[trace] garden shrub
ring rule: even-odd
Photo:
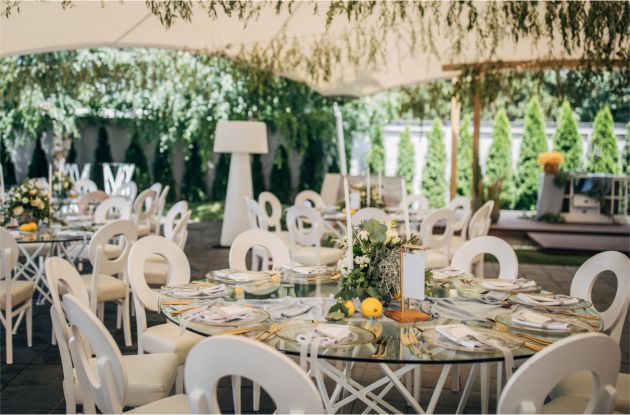
[[[457,149],[457,194],[463,196],[470,197],[472,190],[472,133],[470,129],[470,114],[466,114],[463,118],[460,128]]]
[[[578,131],[578,126],[570,104],[566,100],[561,107],[553,140],[553,144],[554,150],[563,154],[565,161],[562,165],[563,170],[570,171],[583,171],[584,167],[583,158],[582,139]]]
[[[619,173],[619,155],[616,138],[614,132],[614,122],[609,107],[605,106],[597,114],[594,121],[592,138],[591,139],[591,151],[588,166],[588,171],[596,173],[607,173],[614,174]]]
[[[492,134],[492,143],[490,147],[486,164],[486,176],[493,182],[502,177],[502,189],[500,195],[502,206],[509,207],[513,204],[512,158],[512,149],[511,144],[512,140],[509,122],[505,108],[501,107],[497,113],[494,120]]]
[[[413,188],[413,182],[415,174],[415,151],[413,143],[411,139],[411,132],[409,126],[406,126],[400,135],[399,146],[399,150],[397,164],[397,175],[405,178],[407,188],[407,192],[412,192]]]
[[[446,161],[446,153],[444,141],[444,135],[440,119],[436,118],[428,135],[428,146],[422,180],[422,193],[428,198],[431,208],[440,208],[445,205],[447,189],[447,184],[445,175]]]

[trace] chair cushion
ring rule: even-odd
[[[161,257],[156,255],[156,257],[161,258],[161,262],[152,261],[148,260],[144,266],[145,279],[148,284],[155,285],[164,285],[167,283],[168,269],[169,269],[168,262]]]
[[[146,223],[141,223],[136,225],[137,233],[139,237],[141,236],[145,236],[149,234],[151,230],[151,228],[150,224]]]
[[[586,400],[590,399],[591,391],[591,376],[587,371],[582,371],[571,375],[557,385],[553,393],[556,396],[571,396]],[[616,386],[617,392],[617,397],[614,410],[624,413],[630,413],[630,375],[625,373],[619,373]]]
[[[128,376],[128,393],[126,403],[131,406],[135,406],[147,404],[166,397],[170,394],[176,378],[178,365],[177,356],[173,353],[154,353],[156,354],[128,355],[123,356],[123,360]]]
[[[204,337],[186,330],[182,332],[179,327],[171,323],[166,323],[150,327],[142,333],[142,340],[144,351],[150,353],[175,353],[177,356],[178,364],[183,364],[190,349],[198,342],[204,339]]]
[[[179,394],[177,395],[171,396],[133,409],[124,413],[143,414],[190,414],[191,410],[187,395],[183,394]]]
[[[11,300],[12,308],[14,308],[22,303],[32,297],[34,290],[34,285],[32,281],[17,280],[11,282],[10,286],[11,294]],[[6,305],[6,281],[2,281],[0,284],[0,309],[5,309]]]
[[[433,269],[446,267],[450,264],[446,256],[443,252],[433,250],[429,250],[425,251],[426,253],[426,266]]]
[[[305,265],[326,265],[336,263],[343,256],[343,252],[341,249],[325,247],[320,247],[320,260],[318,264],[316,254],[316,247],[300,247],[296,249],[293,260]]]
[[[589,400],[585,400],[578,398],[566,396],[560,396],[553,400],[543,406],[541,413],[546,414],[582,414]]]
[[[97,278],[97,301],[100,302],[122,299],[127,295],[128,289],[126,284],[118,278],[104,274],[99,274]],[[92,274],[85,274],[80,276],[87,288],[88,292],[91,297]]]

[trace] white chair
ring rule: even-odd
[[[498,403],[497,413],[502,414],[573,413],[611,413],[617,393],[615,383],[621,360],[620,350],[615,341],[602,334],[589,333],[565,338],[547,347],[522,364],[507,383]],[[594,381],[591,390],[585,400],[572,396],[559,396],[544,405],[545,400],[556,384],[577,371],[588,371],[588,377]]]
[[[160,228],[160,224],[163,214],[164,209],[166,204],[166,199],[171,186],[166,185],[160,193],[155,193],[158,195],[156,205],[153,209],[153,214],[150,219],[151,227],[151,232],[155,234],[159,234]]]
[[[89,302],[87,289],[78,273],[71,263],[59,257],[51,257],[45,262],[46,276],[53,303],[50,312],[54,331],[61,358],[64,377],[63,388],[67,413],[76,413],[76,403],[83,403],[83,413],[94,413],[93,404],[89,394],[83,394],[74,371],[74,367],[69,348],[69,341],[72,336],[72,332],[64,313],[60,296],[71,294],[83,305],[87,307]],[[121,357],[128,375],[128,396],[127,403],[132,406],[143,405],[161,398],[167,396],[173,384],[176,371],[172,356],[165,356],[155,355],[128,355]]]
[[[295,198],[294,203],[295,206],[304,206],[311,207],[317,209],[321,209],[326,206],[325,202],[319,193],[311,190],[305,190],[298,193]]]
[[[78,211],[80,215],[87,215],[91,213],[91,206],[95,204],[99,204],[105,200],[109,197],[105,192],[101,191],[95,191],[87,193],[80,197],[77,203],[78,207]]]
[[[468,238],[471,239],[478,237],[487,235],[491,224],[491,215],[494,205],[494,201],[488,201],[474,213],[471,218],[468,225]]]
[[[114,196],[120,196],[124,198],[132,203],[135,199],[137,195],[138,191],[137,185],[134,181],[130,181],[121,185],[114,194]]]
[[[592,289],[601,272],[610,271],[615,274],[617,282],[617,291],[609,308],[603,311],[599,311],[603,321],[603,329],[610,334],[612,339],[619,343],[624,323],[627,319],[628,308],[630,301],[630,260],[624,254],[613,251],[606,251],[598,254],[588,259],[577,271],[573,279],[570,292],[571,296],[582,298],[591,301]],[[586,399],[590,396],[591,384],[590,376],[585,372],[573,374],[558,384],[553,394],[568,395]],[[617,399],[615,405],[615,410],[624,413],[630,412],[630,375],[620,372],[617,379]]]
[[[321,246],[321,239],[325,226],[324,221],[320,215],[312,208],[304,206],[293,206],[287,210],[286,218],[290,239],[290,249],[292,261],[301,263],[307,265],[325,265],[335,263],[342,257],[343,251],[339,249]],[[311,226],[300,229],[298,223],[301,219]]]
[[[81,179],[74,182],[74,189],[79,195],[83,195],[94,192],[99,191],[95,182],[89,179]]]
[[[422,213],[427,212],[430,208],[428,199],[424,195],[420,194],[416,194],[414,195],[404,195],[404,196],[399,205],[399,209],[402,210],[405,204],[406,203],[410,213]]]
[[[190,266],[185,254],[175,243],[157,235],[150,235],[135,242],[130,252],[128,264],[128,274],[133,293],[138,337],[138,354],[149,353],[174,352],[177,356],[179,367],[176,385],[178,393],[183,390],[183,366],[187,354],[191,347],[204,338],[187,330],[182,334],[179,327],[169,322],[162,324],[147,327],[146,310],[159,313],[159,293],[150,288],[145,277],[145,267],[151,263],[147,259],[151,256],[156,254],[165,258],[169,267],[167,282],[170,285],[185,284],[190,282]]]
[[[256,384],[260,384],[269,394],[276,406],[276,413],[320,414],[324,412],[320,396],[308,375],[291,359],[272,348],[249,338],[234,336],[217,336],[202,341],[192,349],[187,360],[185,373],[186,387],[192,414],[220,413],[217,396],[218,384],[221,379],[227,376],[236,376],[248,378]],[[208,356],[221,356],[221,359],[209,359]]]
[[[156,197],[160,195],[162,190],[162,184],[158,182],[156,182],[150,186],[150,189],[154,191],[156,193]]]
[[[163,236],[170,240],[174,240],[174,232],[177,225],[186,212],[189,212],[188,205],[188,201],[183,200],[174,204],[167,212],[163,228]]]
[[[262,209],[256,201],[244,195],[245,204],[247,209],[248,215],[248,223],[250,229],[260,229],[267,230],[266,215]]]
[[[267,230],[272,230],[277,233],[282,233],[281,221],[283,208],[280,201],[273,193],[266,191],[259,193],[258,199],[258,203],[265,215],[265,221],[267,226]],[[268,213],[267,205],[270,207],[270,213]]]
[[[374,219],[380,222],[389,222],[389,216],[382,210],[377,208],[369,207],[359,209],[352,217],[351,220],[353,226],[357,226],[361,223],[370,219]]]
[[[271,259],[274,269],[291,262],[289,251],[281,239],[273,233],[260,229],[251,229],[242,233],[236,237],[230,249],[229,256],[229,267],[233,269],[246,270],[246,256],[248,251],[255,247],[259,247],[269,252]],[[269,269],[268,264],[263,264],[263,269]]]
[[[6,230],[0,227],[0,319],[5,330],[5,342],[6,364],[13,364],[13,337],[22,319],[25,319],[27,335],[27,346],[32,348],[32,300],[34,289],[34,284],[32,281],[12,280],[12,272],[18,263],[19,249],[16,241],[12,235]],[[13,320],[17,316],[17,323],[15,327],[13,325]]]
[[[103,321],[104,317],[104,308],[105,302],[115,302],[117,306],[117,328],[120,328],[121,318],[126,346],[132,346],[130,316],[128,279],[126,273],[127,263],[131,245],[136,241],[137,237],[133,223],[127,220],[117,220],[102,226],[93,236],[88,247],[88,253],[92,268],[92,274],[81,275],[89,294],[91,310],[96,314],[98,306],[98,314]],[[108,250],[108,246],[113,246],[120,252],[117,256],[112,250]],[[119,244],[109,244],[113,239],[119,239]]]
[[[147,263],[144,270],[146,280],[148,284],[158,286],[166,285],[169,271],[168,262],[161,256],[157,255],[153,255],[147,258]],[[184,250],[188,236],[187,227],[191,213],[190,211],[186,211],[173,230],[165,238],[177,244],[180,249]]]
[[[482,236],[470,240],[461,245],[451,260],[451,267],[453,267],[467,272],[471,272],[473,263],[477,256],[485,254],[492,254],[498,261],[500,270],[498,278],[505,280],[515,280],[518,276],[518,259],[513,249],[508,243],[501,239],[493,236]]]
[[[103,201],[99,204],[94,212],[94,223],[106,223],[112,220],[110,218],[114,215],[115,219],[131,220],[131,203],[122,197],[114,196]]]
[[[472,213],[471,202],[469,198],[463,196],[459,196],[449,201],[447,207],[455,211],[455,221],[453,225],[454,232],[460,232],[461,230],[460,236],[466,239],[467,227]]]
[[[150,223],[153,212],[156,206],[155,202],[157,193],[151,189],[146,189],[138,195],[133,204],[132,209],[132,213],[137,231],[139,237],[148,235],[151,231],[151,223]]]
[[[102,413],[122,413],[124,406],[132,406],[130,389],[129,362],[126,362],[114,340],[94,314],[79,300],[70,293],[63,296],[63,306],[72,330],[72,335],[69,340],[69,347],[83,393],[90,396]],[[133,413],[190,413],[186,395],[178,395],[167,397],[175,380],[177,357],[172,353],[163,353],[152,357],[140,356],[142,359],[145,379],[154,383],[160,382],[162,387],[161,395],[146,405],[136,408]],[[171,370],[161,374],[162,379],[157,379],[156,365],[146,364],[152,361],[159,362],[161,366]],[[93,359],[85,350],[92,350],[95,356]]]
[[[447,267],[449,263],[449,254],[451,240],[453,232],[454,213],[451,209],[443,208],[435,211],[425,217],[422,223],[420,231],[420,237],[421,243],[427,247],[426,256],[426,266],[432,268],[440,268]],[[441,235],[434,235],[434,226],[439,225],[444,227],[444,233]]]

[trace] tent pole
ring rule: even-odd
[[[457,95],[453,93],[451,100],[451,156],[450,199],[456,198],[457,193],[457,156],[458,140],[460,125],[460,103]],[[457,81],[457,78],[453,78],[452,81],[453,87]]]
[[[347,176],[347,168],[345,147],[345,143],[343,127],[343,123],[342,114],[340,110],[339,106],[336,101],[333,105],[333,109],[336,121],[337,139],[337,143],[339,160],[339,164],[340,172],[342,176]]]
[[[473,127],[472,160],[472,192],[473,206],[479,208],[482,195],[478,194],[479,184],[482,180],[481,175],[481,171],[479,161],[480,122],[482,109],[481,106],[481,81],[481,76],[480,74],[474,77],[473,106]]]

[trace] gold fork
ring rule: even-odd
[[[279,331],[282,327],[282,325],[274,323],[269,326],[268,329],[257,334],[254,338],[255,340],[264,341],[268,340]]]

